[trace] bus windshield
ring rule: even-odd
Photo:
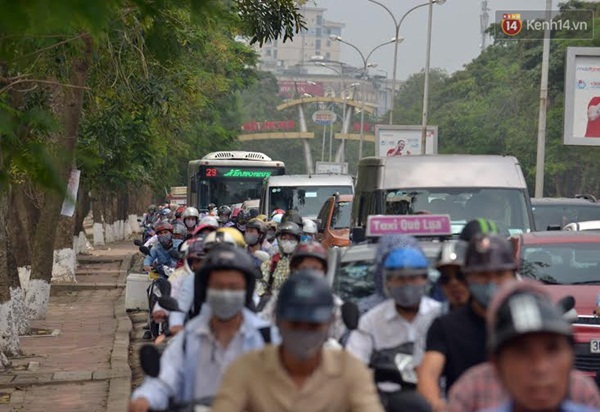
[[[524,191],[517,189],[489,188],[424,188],[420,189],[413,189],[391,190],[387,191],[385,201],[385,214],[393,215],[400,214],[450,214],[453,233],[459,233],[468,221],[478,218],[486,218],[497,224],[498,230],[507,235],[517,234],[531,231]]]
[[[275,186],[270,188],[270,201],[269,210],[272,211],[276,209],[290,210],[296,210],[301,216],[309,218],[315,218],[323,205],[324,200],[336,193],[343,194],[352,194],[353,189],[352,186],[313,186],[279,187]]]

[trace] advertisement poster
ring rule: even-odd
[[[375,125],[376,147],[376,156],[394,156],[421,155],[421,146],[422,126],[388,125]],[[428,126],[426,140],[426,154],[437,154],[438,140],[438,126]]]
[[[72,169],[67,188],[66,196],[63,202],[61,213],[62,216],[72,217],[75,211],[76,201],[77,197],[80,178],[80,170]]]
[[[567,67],[565,75],[565,108],[564,141],[565,145],[576,145],[595,146],[600,145],[600,48],[567,48]]]

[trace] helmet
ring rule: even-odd
[[[409,247],[396,249],[390,252],[385,259],[383,267],[387,275],[408,276],[427,275],[428,271],[428,263],[427,259],[421,250]]]
[[[497,226],[494,222],[483,218],[478,218],[470,221],[464,226],[459,236],[459,239],[468,242],[476,235],[497,234],[499,233]]]
[[[158,233],[165,230],[170,231],[172,234],[173,232],[173,227],[170,223],[166,222],[159,222],[154,228],[155,232]]]
[[[199,225],[203,225],[210,226],[215,228],[219,228],[219,223],[216,217],[212,216],[208,215],[210,216],[205,216],[200,220]]]
[[[206,256],[201,269],[196,273],[195,278],[194,303],[198,310],[205,300],[208,287],[208,282],[211,272],[218,270],[236,270],[242,273],[246,280],[246,306],[253,307],[253,295],[256,281],[260,276],[249,254],[244,250],[228,245],[220,244],[212,249]]]
[[[299,263],[303,259],[307,257],[311,257],[320,260],[323,264],[325,268],[325,271],[327,271],[328,263],[326,250],[317,242],[308,242],[306,243],[301,243],[294,251],[291,256],[290,261],[290,267],[292,267]]]
[[[283,214],[277,214],[273,216],[272,221],[279,224],[280,222],[281,224],[282,220]]]
[[[200,216],[198,209],[194,207],[187,207],[183,212],[181,217],[184,219],[185,219],[189,217],[196,217],[198,220]]]
[[[499,289],[491,303],[488,313],[487,323],[488,335],[488,345],[491,352],[496,353],[509,341],[525,334],[543,332],[563,335],[569,338],[572,336],[572,327],[557,306],[553,303],[549,294],[539,283],[529,280],[510,282]],[[525,314],[530,315],[525,318]]]
[[[512,246],[508,240],[498,235],[478,235],[471,240],[467,248],[463,270],[464,273],[492,271],[513,270],[517,270],[517,265]]]
[[[444,242],[437,261],[436,266],[438,269],[445,266],[457,266],[462,267],[464,264],[467,246],[468,246],[468,243],[462,240],[449,240]]]
[[[237,246],[235,239],[229,233],[213,231],[207,235],[204,239],[204,248],[208,251],[212,249],[215,245],[224,243],[233,246]]]
[[[217,205],[213,203],[210,203],[207,208],[208,208],[209,212],[210,211],[217,208]]]
[[[267,223],[266,221],[267,230],[273,230],[277,231],[278,227],[278,224],[276,222],[272,221],[268,221]]]
[[[218,212],[217,212],[219,216],[224,215],[231,215],[232,211],[230,207],[226,205],[223,205],[218,208]]]
[[[231,216],[232,221],[236,222],[238,217],[238,216],[242,210],[242,209],[238,207],[233,210]]]
[[[303,232],[307,234],[317,234],[318,231],[316,223],[311,219],[307,218],[302,218],[303,222]]]
[[[268,219],[266,215],[262,214],[259,214],[256,218],[266,223]]]
[[[285,210],[281,209],[276,209],[272,212],[271,216],[271,220],[275,215],[279,214],[283,215],[285,212]]]
[[[284,214],[281,220],[282,223],[288,222],[288,221],[296,223],[299,227],[303,225],[303,221],[302,217],[297,211],[293,210],[289,210],[284,213]]]
[[[156,205],[152,204],[148,206],[148,213],[152,214],[155,213],[156,213],[157,209]]]
[[[175,216],[176,218],[180,218],[183,212],[186,208],[183,206],[178,206],[175,212]]]
[[[290,234],[296,237],[299,242],[301,235],[301,230],[299,226],[295,223],[293,222],[284,222],[286,223],[281,223],[278,228],[278,232],[277,235],[278,237],[284,234]]]
[[[266,234],[267,228],[266,224],[262,221],[257,218],[252,218],[254,219],[249,220],[247,224],[246,225],[246,229],[251,228],[257,229],[261,235],[262,235]]]
[[[219,228],[216,232],[218,233],[216,234],[224,233],[229,235],[234,241],[236,246],[243,248],[247,246],[242,233],[238,230],[232,227],[222,227],[224,228]]]
[[[242,226],[246,225],[251,218],[250,211],[248,210],[240,210],[240,211],[237,216],[237,224]]]
[[[185,257],[188,259],[203,259],[206,255],[204,244],[204,238],[196,238],[191,241],[186,243],[188,244]]]
[[[165,216],[169,216],[171,213],[171,209],[167,208],[163,208],[160,212],[161,215]]]
[[[283,284],[280,289],[276,304],[276,318],[281,320],[300,321],[315,323],[328,323],[332,318],[334,307],[334,300],[332,291],[324,277],[310,270],[302,270],[289,277]]]
[[[187,234],[187,229],[185,225],[181,222],[179,221],[177,221],[173,223],[173,234],[175,235],[179,235],[186,236]]]

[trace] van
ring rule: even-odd
[[[259,212],[268,216],[276,209],[295,210],[303,217],[315,219],[325,201],[336,193],[341,194],[354,194],[354,182],[351,176],[347,175],[283,175],[281,176],[272,176],[265,179],[262,187]]]
[[[535,230],[529,194],[526,183],[518,161],[515,157],[488,155],[426,155],[422,156],[369,157],[360,159],[351,219],[354,243],[363,239],[368,215],[450,214],[453,234],[459,233],[467,222],[475,218],[486,218],[495,222],[501,232],[507,236]]]
[[[353,196],[351,195],[342,195],[336,194],[327,199],[318,215],[316,220],[318,227],[317,239],[325,249],[332,246],[343,247],[350,245],[350,220]]]

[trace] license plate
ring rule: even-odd
[[[590,342],[590,352],[593,353],[600,353],[600,339],[592,339]]]

